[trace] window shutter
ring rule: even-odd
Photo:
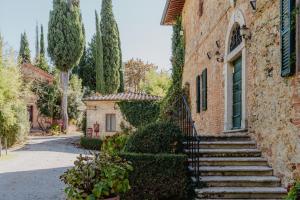
[[[202,110],[205,111],[207,110],[207,69],[203,70],[201,80],[202,78]]]
[[[200,108],[201,110],[200,103],[201,90],[200,81],[200,76],[198,75],[196,79],[196,101],[197,113],[200,113]]]
[[[296,46],[295,45],[296,41],[295,22],[292,21],[296,19],[293,13],[293,12],[295,8],[295,0],[281,0],[281,76],[284,77],[293,75],[295,72],[295,66],[296,62],[295,53]]]

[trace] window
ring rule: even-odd
[[[231,37],[230,46],[230,52],[232,51],[242,43],[242,37],[240,33],[240,25],[237,23],[236,23],[233,29]]]
[[[204,69],[202,73],[201,78],[202,84],[201,82],[202,88],[202,110],[205,111],[207,110],[207,69]]]
[[[116,115],[114,114],[106,114],[106,131],[109,132],[115,132],[116,130]]]
[[[196,105],[197,113],[200,113],[201,106],[200,103],[201,105],[200,98],[201,89],[200,80],[200,76],[198,75],[196,79]]]
[[[296,60],[296,56],[295,52],[296,48],[296,32],[295,21],[294,11],[295,7],[295,0],[281,0],[281,27],[280,25],[281,31],[281,76],[284,77],[293,75],[295,72]]]

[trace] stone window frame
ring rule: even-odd
[[[224,89],[224,95],[225,99],[224,104],[224,131],[228,131],[232,130],[233,126],[232,121],[232,114],[233,110],[232,105],[233,100],[232,87],[232,79],[233,61],[237,59],[238,57],[242,56],[242,104],[241,129],[247,129],[247,106],[246,92],[247,94],[246,88],[247,83],[246,52],[247,54],[246,48],[245,39],[243,39],[241,44],[234,49],[235,50],[230,51],[230,44],[232,36],[232,32],[234,28],[235,28],[237,24],[241,27],[246,24],[245,18],[242,10],[238,9],[234,10],[229,22],[226,35],[225,42],[225,47],[224,66],[223,70],[225,84]]]

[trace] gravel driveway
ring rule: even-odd
[[[59,176],[68,168],[73,165],[73,163],[78,154],[83,153],[87,153],[87,151],[75,147],[74,143],[80,139],[78,135],[73,136],[47,137],[30,137],[27,145],[20,149],[9,152],[11,158],[4,160],[0,160],[0,200],[61,200],[65,199],[64,192],[64,184],[59,180]]]

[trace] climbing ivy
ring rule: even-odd
[[[148,124],[157,120],[159,115],[159,111],[160,107],[158,102],[156,101],[150,101],[146,100],[148,101],[132,101],[130,102],[126,101],[122,101],[118,103],[118,105],[124,117],[131,125],[135,127],[139,127]]]

